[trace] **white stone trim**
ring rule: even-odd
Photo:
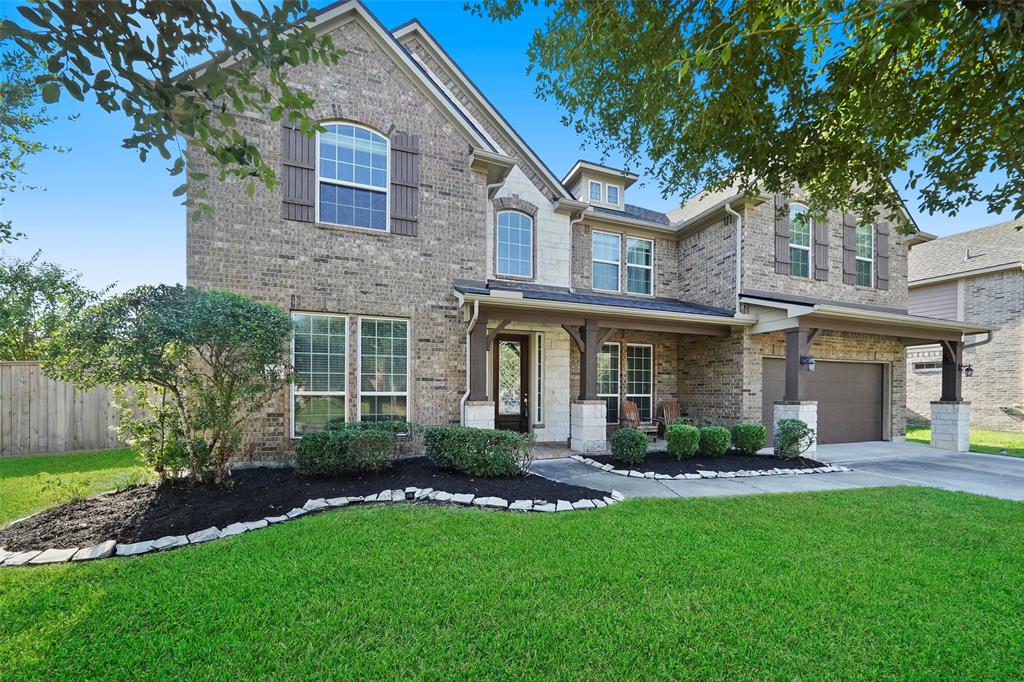
[[[662,474],[651,471],[642,472],[631,469],[620,469],[611,464],[605,464],[581,455],[571,455],[570,458],[581,463],[611,474],[629,477],[663,480],[686,480],[747,477],[782,475],[795,475],[821,473],[849,472],[854,470],[844,466],[828,465],[819,467],[798,469],[783,469],[777,468],[761,470],[720,471],[700,470],[696,473],[683,473],[675,475]]]
[[[310,499],[301,507],[294,508],[285,515],[264,518],[254,521],[233,523],[222,529],[212,527],[181,536],[166,536],[158,539],[120,545],[110,540],[85,548],[51,548],[44,550],[10,551],[0,547],[0,567],[88,560],[119,556],[131,556],[203,543],[242,534],[294,519],[307,514],[357,504],[416,501],[426,501],[507,511],[534,512],[558,512],[600,508],[610,506],[626,498],[616,490],[601,498],[584,499],[573,502],[558,500],[554,503],[537,504],[535,500],[517,500],[510,502],[499,497],[487,496],[478,497],[469,493],[452,493],[426,488],[407,487],[403,490],[385,490],[375,495]]]

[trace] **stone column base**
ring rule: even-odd
[[[932,401],[931,406],[931,443],[932,447],[962,452],[969,451],[970,415],[970,403],[963,401]]]
[[[607,449],[606,413],[606,403],[602,400],[572,402],[570,410],[570,448],[578,452],[599,452]]]
[[[785,419],[798,419],[807,424],[815,433],[815,442],[803,454],[808,457],[812,457],[816,454],[817,446],[817,401],[776,401],[774,405],[773,424],[773,434],[779,421]]]
[[[464,405],[463,426],[477,428],[490,429],[494,429],[495,403],[492,401],[466,401]]]

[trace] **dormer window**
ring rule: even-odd
[[[589,181],[589,197],[591,203],[598,203],[602,202],[602,183],[594,181]]]
[[[619,205],[619,186],[609,184],[606,188],[607,204],[616,206]]]

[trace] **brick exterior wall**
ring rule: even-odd
[[[597,226],[583,222],[573,225],[572,244],[572,287],[582,290],[590,290],[592,286],[592,261],[593,247],[592,234],[594,230],[621,236],[620,272],[620,296],[646,298],[647,296],[627,293],[625,289],[626,275],[626,239],[631,236],[652,240],[654,244],[654,268],[653,297],[680,298],[678,240],[674,237],[664,237],[651,232],[630,231],[601,226]],[[603,294],[616,295],[615,292],[599,291]]]
[[[694,303],[734,310],[736,304],[735,277],[735,223],[723,218],[680,237],[678,249],[679,297]]]
[[[745,208],[742,253],[742,288],[805,296],[839,302],[882,306],[902,310],[907,310],[907,251],[899,234],[890,234],[889,286],[887,290],[852,285],[843,283],[843,238],[842,215],[834,210],[828,214],[829,234],[829,268],[827,281],[775,273],[775,209],[770,201],[757,206]]]
[[[421,166],[419,237],[407,237],[352,230],[328,229],[281,219],[282,192],[258,188],[254,198],[247,199],[241,182],[212,180],[206,186],[215,215],[187,223],[187,279],[191,285],[224,288],[243,293],[284,309],[350,315],[348,417],[355,419],[357,388],[355,373],[359,315],[400,317],[411,320],[410,418],[427,423],[458,422],[460,396],[465,390],[465,324],[459,317],[452,288],[453,278],[482,279],[485,275],[485,230],[487,210],[483,176],[469,170],[468,143],[355,21],[341,26],[332,38],[348,52],[334,68],[315,65],[293,68],[288,79],[314,96],[318,117],[359,122],[386,133],[391,127],[420,136]],[[278,459],[287,456],[294,443],[289,437],[289,395],[285,389],[248,425],[245,459]],[[272,165],[280,163],[281,132],[279,124],[244,118],[241,124]],[[188,170],[208,171],[210,165],[204,157],[191,156]]]
[[[745,332],[735,330],[729,337],[681,336],[679,344],[679,388],[681,415],[700,423],[705,422],[730,426],[743,418],[744,386],[743,348],[746,341]]]
[[[1006,270],[962,279],[962,318],[967,321],[999,327],[991,343],[964,351],[964,363],[974,367],[973,377],[963,377],[963,399],[971,402],[971,424],[973,428],[1023,432],[1024,422],[1019,415],[1024,406],[1024,273],[1019,270]],[[908,352],[907,367],[909,385],[906,417],[911,423],[926,424],[930,421],[930,401],[939,399],[941,391],[941,370],[913,370],[914,362],[942,362],[939,346],[915,347]],[[983,335],[966,340],[984,340]]]

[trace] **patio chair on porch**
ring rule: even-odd
[[[625,400],[622,406],[622,417],[621,422],[623,426],[641,431],[646,434],[650,441],[656,436],[659,430],[659,424],[654,421],[641,421],[639,410],[636,402]]]
[[[667,427],[676,419],[680,417],[680,411],[678,401],[674,400],[667,400],[662,403],[662,417],[654,420],[658,423],[658,437],[664,437]]]

